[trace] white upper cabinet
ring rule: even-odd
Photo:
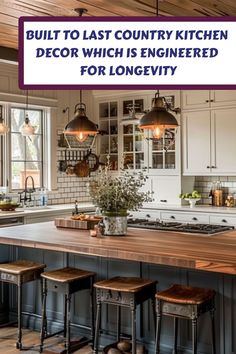
[[[181,95],[182,105],[182,109],[185,110],[189,110],[203,108],[207,108],[209,107],[210,95],[210,91],[202,90],[196,91],[191,90],[187,91],[182,91]]]
[[[236,90],[217,90],[213,91],[201,90],[190,90],[188,91],[182,91],[181,95],[182,105],[182,110],[191,110],[208,108],[212,108],[230,106],[236,106]]]
[[[224,108],[226,109],[208,110],[204,110],[196,112],[185,112],[183,115],[183,174],[186,175],[236,175],[236,141],[235,137],[236,131],[236,108]]]
[[[184,174],[198,175],[202,175],[209,174],[209,168],[211,164],[211,157],[210,153],[211,143],[211,120],[209,111],[202,111],[198,112],[188,112],[183,114],[183,120],[182,124],[183,130],[183,170]]]

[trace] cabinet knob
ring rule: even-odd
[[[211,168],[216,169],[218,167],[214,166],[211,166]]]
[[[207,166],[207,169],[211,168],[209,167],[211,166]]]
[[[170,219],[175,219],[175,216],[171,215],[173,216],[170,216]]]
[[[208,103],[211,101],[207,100],[204,102]]]
[[[150,214],[146,214],[146,217],[149,218],[151,217]]]
[[[192,220],[194,221],[198,221],[198,218],[197,217],[193,217]]]
[[[214,102],[214,99],[211,99],[210,102]]]
[[[226,219],[222,219],[221,222],[226,223],[227,223],[227,220]]]

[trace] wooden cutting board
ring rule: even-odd
[[[88,229],[93,229],[95,225],[99,223],[100,219],[88,220],[73,220],[70,218],[56,218],[55,221],[55,226],[59,228],[66,228],[81,229],[90,230]]]

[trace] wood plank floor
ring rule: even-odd
[[[23,346],[29,348],[31,349],[27,350],[20,351],[15,348],[15,345],[17,333],[17,328],[13,327],[0,328],[0,354],[35,354],[39,353],[39,332],[23,329]],[[48,339],[45,343],[45,349],[57,344],[60,340],[61,343],[61,338],[56,337]],[[81,349],[74,352],[76,354],[92,354],[91,346],[86,346]]]

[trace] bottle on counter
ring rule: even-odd
[[[48,202],[48,196],[46,188],[41,188],[40,191],[40,199],[39,197],[40,202],[40,206],[47,206]]]
[[[215,204],[214,199],[214,194],[216,187],[216,183],[217,182],[213,181],[211,187],[211,189],[209,193],[209,198],[211,198],[211,205],[214,206],[214,202]]]
[[[223,192],[222,188],[221,183],[222,182],[218,181],[216,183],[216,188],[214,192],[214,204],[212,205],[217,206],[223,206]]]

